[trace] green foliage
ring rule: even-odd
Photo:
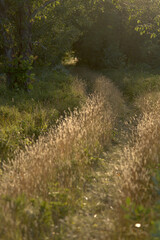
[[[52,218],[52,214],[50,205],[46,202],[41,200],[37,200],[35,199],[29,200],[24,196],[20,196],[14,199],[13,199],[9,197],[5,197],[3,201],[3,205],[7,208],[7,204],[8,205],[10,213],[14,220],[9,222],[5,216],[5,214],[2,208],[0,210],[0,218],[2,223],[3,221],[3,224],[1,224],[0,231],[1,239],[14,239],[18,240],[25,239],[29,240],[32,239],[44,239],[45,236],[46,238],[46,233],[54,224]],[[51,235],[51,231],[50,234],[48,235]],[[7,228],[5,227],[8,226]]]
[[[126,68],[117,69],[117,70],[104,71],[104,73],[112,79],[119,86],[123,93],[127,98],[129,100],[133,100],[137,97],[142,95],[148,92],[148,93],[154,91],[159,91],[160,89],[160,80],[159,75],[157,70],[151,70],[150,66],[144,64],[136,67]]]
[[[126,57],[120,50],[118,46],[114,45],[110,45],[107,49],[104,49],[104,66],[108,68],[117,68],[122,67],[126,65]]]
[[[56,4],[54,8],[49,8],[45,15],[41,19],[37,18],[35,19],[33,27],[33,37],[35,42],[34,45],[34,55],[38,56],[37,63],[39,64],[54,65],[59,64],[67,52],[69,52],[72,50],[72,46],[88,27],[92,25],[96,18],[98,13],[101,9],[102,0],[95,1],[73,0],[68,0],[64,1],[61,1],[60,4]]]
[[[155,189],[158,195],[158,197],[157,201],[156,201],[154,206],[152,208],[152,232],[151,230],[152,235],[152,239],[155,240],[159,239],[160,235],[160,223],[159,219],[160,207],[160,203],[159,199],[160,193],[160,174],[159,165],[158,168],[154,170],[153,182],[154,182]]]
[[[156,4],[160,4],[158,0],[153,3],[149,0],[145,0],[146,6],[154,6],[150,8],[145,6],[142,2],[138,0],[131,2],[127,0],[121,1],[102,0],[92,1],[77,0],[55,1],[44,1],[40,0],[36,3],[34,0],[26,1],[16,1],[8,0],[4,6],[6,11],[0,11],[1,26],[3,34],[0,40],[0,46],[5,50],[0,52],[3,57],[6,53],[8,59],[13,62],[12,66],[16,65],[15,61],[12,57],[22,55],[24,60],[28,56],[33,54],[37,60],[36,65],[43,65],[52,66],[60,63],[66,53],[74,51],[80,62],[95,68],[117,68],[128,64],[147,63],[154,67],[159,65],[160,59],[158,55],[159,43],[155,41],[154,36],[158,35],[155,30],[159,25],[159,19]],[[29,64],[26,62],[22,67],[17,70],[17,67],[10,67],[9,71],[14,78],[18,79],[14,85],[18,88],[27,84],[25,80],[29,72],[24,73],[24,65]],[[153,37],[149,43],[149,36],[143,36],[147,32]],[[28,88],[32,88],[32,84],[28,84]],[[141,33],[137,33],[135,29]],[[152,22],[150,19],[152,15]]]
[[[128,21],[128,12],[116,9],[114,5],[109,1],[104,1],[103,5],[103,12],[96,12],[97,16],[96,21],[92,23],[92,25],[88,27],[75,43],[73,45],[73,50],[75,51],[75,55],[78,57],[79,63],[82,63],[94,68],[116,68],[124,66],[130,64],[136,64],[139,62],[149,62],[149,55],[146,54],[150,51],[150,56],[155,54],[147,48],[145,43],[148,41],[149,37],[147,36],[142,36],[138,33],[134,29],[136,25],[135,21]],[[154,40],[151,41],[149,46],[153,44]]]
[[[158,69],[159,68],[160,60],[160,49],[159,40],[158,38],[156,39],[147,41],[145,45],[146,49],[145,53],[144,51],[145,62],[149,65],[154,69]]]
[[[145,238],[146,239],[152,239],[151,236],[150,232],[152,225],[152,208],[149,206],[145,206],[143,203],[138,205],[139,204],[134,203],[129,197],[127,198],[124,206],[122,206],[121,223],[121,228],[124,229],[122,235],[127,237],[125,238],[128,239],[140,239],[140,240]],[[134,235],[133,233],[134,231]]]
[[[137,24],[135,28],[136,31],[139,31],[141,35],[145,34],[149,34],[151,38],[151,39],[157,37],[159,34],[159,28],[160,22],[159,11],[160,1],[158,0],[153,0],[155,1],[149,0],[142,0],[144,1],[138,0],[131,1],[127,0],[114,0],[114,2],[119,9],[127,11],[129,15],[129,19],[135,19]]]
[[[126,206],[123,207],[123,208],[125,212],[125,218],[136,224],[136,222],[141,223],[144,221],[146,221],[149,217],[150,213],[150,209],[146,207],[145,208],[142,204],[140,205],[136,205],[136,204],[132,202],[130,198],[127,198],[126,201]]]
[[[145,206],[143,202],[140,206],[135,203],[129,198],[126,199],[126,203],[123,207],[124,215],[125,222],[122,223],[127,227],[128,231],[133,226],[134,226],[136,230],[137,227],[137,237],[138,235],[138,228],[140,232],[141,228],[149,234],[149,239],[156,240],[158,240],[160,236],[160,223],[159,219],[160,207],[159,194],[160,196],[160,174],[159,169],[152,169],[154,173],[153,181],[154,183],[155,190],[157,191],[158,195],[155,200],[154,204],[146,206]]]
[[[70,211],[72,212],[77,206],[80,203],[77,201],[73,204],[72,194],[70,193],[68,189],[60,189],[55,186],[50,193],[48,199],[46,200],[34,198],[29,198],[23,195],[19,195],[18,197],[13,197],[5,196],[1,201],[1,206],[4,208],[0,207],[0,222],[1,220],[0,233],[1,239],[10,240],[24,240],[22,239],[30,240],[34,239],[37,240],[41,240],[53,238],[57,236],[58,225],[59,221],[63,219],[68,213]],[[6,216],[4,209],[6,209],[11,218],[9,220]]]
[[[34,76],[33,72],[32,74],[31,72],[33,68],[32,67],[34,58],[35,57],[31,56],[27,59],[24,59],[22,55],[18,57],[16,57],[11,61],[13,62],[5,62],[4,69],[4,73],[5,73],[10,76],[11,76],[12,80],[9,82],[9,86],[10,88],[14,88],[17,90],[25,89],[28,90],[32,90],[33,86]]]

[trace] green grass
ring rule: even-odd
[[[119,88],[120,88],[127,100],[132,101],[137,97],[142,95],[148,92],[159,91],[160,89],[160,75],[158,71],[159,70],[147,70],[142,68],[138,68],[136,67],[134,68],[126,68],[110,70],[104,70],[103,73],[113,80]]]
[[[40,71],[37,75],[36,80],[33,86],[33,90],[29,92],[19,91],[10,91],[6,88],[5,83],[5,78],[1,76],[0,81],[0,161],[3,162],[10,158],[14,156],[14,151],[20,148],[21,149],[26,145],[30,144],[37,139],[39,135],[47,132],[50,127],[54,125],[59,117],[66,111],[70,108],[72,110],[76,107],[80,105],[83,100],[84,102],[85,96],[78,92],[74,85],[75,80],[72,76],[68,75],[45,68]]]
[[[0,214],[0,219],[1,223],[3,222],[0,227],[0,236],[1,240],[20,240],[24,239],[31,240],[58,239],[59,234],[60,230],[58,224],[59,219],[64,219],[69,212],[71,214],[76,211],[76,208],[80,206],[81,202],[80,195],[78,198],[78,191],[74,190],[74,193],[77,192],[76,201],[72,192],[68,189],[61,189],[55,186],[50,194],[50,198],[46,200],[41,198],[29,198],[24,195],[20,195],[17,197],[13,198],[5,196],[1,201]],[[5,210],[10,215],[8,215],[10,219],[7,218]]]

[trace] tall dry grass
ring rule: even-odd
[[[116,180],[117,182],[117,206],[120,206],[119,211],[119,216],[120,222],[116,225],[120,224],[119,225],[120,232],[119,239],[123,239],[124,235],[128,239],[151,239],[150,230],[151,232],[153,214],[151,209],[157,198],[158,198],[153,181],[154,171],[158,168],[160,160],[160,117],[159,113],[160,107],[160,93],[151,93],[143,96],[136,100],[136,104],[141,110],[141,116],[138,121],[138,125],[130,138],[130,143],[126,144],[122,151],[120,155],[121,161],[120,159],[119,175]],[[137,222],[140,223],[140,229],[136,228],[135,226]],[[124,212],[124,206],[126,210]],[[126,219],[126,213],[128,217]]]
[[[124,102],[124,100],[122,94],[119,89],[115,87],[115,86],[111,80],[103,76],[99,76],[101,77],[96,78],[94,86],[94,89],[95,93],[99,94],[103,96],[105,100],[105,102],[109,102],[111,106],[113,114],[117,116],[122,114],[123,112],[125,113],[126,108]],[[107,105],[106,106],[107,108]]]
[[[0,229],[0,239],[7,240],[20,240],[24,239],[28,240],[37,239],[67,239],[65,233],[67,225],[59,231],[58,227],[62,227],[59,221],[72,214],[77,206],[82,207],[82,201],[77,194],[77,186],[81,196],[85,194],[85,187],[88,183],[88,176],[95,175],[94,169],[97,165],[97,160],[101,153],[104,147],[109,145],[113,136],[113,131],[116,121],[118,115],[124,111],[124,105],[121,94],[109,80],[103,77],[99,76],[94,81],[94,92],[80,108],[68,113],[58,121],[56,128],[51,128],[47,135],[40,136],[37,142],[30,146],[26,146],[25,150],[17,154],[14,159],[10,160],[8,164],[4,166],[4,170],[0,180],[0,201],[1,205],[0,210],[0,218],[1,222]],[[92,225],[90,231],[85,223],[85,228],[87,228],[87,235],[84,228],[80,229],[83,233],[82,238],[86,239],[92,231]],[[84,92],[84,85],[77,80],[75,85],[79,92]],[[100,239],[104,239],[101,230],[100,235]],[[80,223],[78,215],[78,227]],[[71,233],[71,239],[75,239]],[[101,220],[98,225],[101,225]]]
[[[159,113],[160,107],[160,95],[155,98],[154,94],[150,94],[143,97],[137,101],[137,105],[142,109],[142,115],[137,126],[137,130],[132,137],[132,141],[136,143],[131,146],[127,145],[124,149],[123,157],[125,157],[124,163],[122,167],[122,174],[124,177],[122,185],[122,188],[125,189],[125,195],[135,199],[136,202],[141,202],[145,200],[149,201],[153,196],[148,194],[152,187],[151,173],[151,169],[158,166],[160,155],[160,144],[159,146],[160,138],[160,117]]]
[[[1,178],[0,187],[1,194],[6,195],[13,195],[17,196],[22,193],[31,196],[40,196],[47,197],[51,188],[52,184],[57,183],[61,186],[68,187],[76,186],[79,181],[83,181],[84,175],[89,168],[90,162],[93,156],[98,156],[103,146],[109,144],[112,134],[113,127],[119,106],[123,105],[121,98],[121,96],[115,88],[113,84],[104,78],[97,79],[96,92],[90,96],[80,110],[76,109],[68,115],[66,114],[65,118],[60,120],[57,129],[51,129],[47,136],[41,136],[35,144],[30,147],[26,147],[25,151],[21,151],[10,163],[5,166],[4,172]],[[112,97],[112,93],[115,93],[114,97]]]

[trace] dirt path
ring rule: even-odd
[[[123,124],[121,128],[117,130],[117,128],[115,129],[117,132],[114,142],[107,151],[103,153],[100,162],[99,167],[95,170],[91,180],[86,187],[83,205],[82,209],[80,209],[76,215],[71,217],[68,217],[65,222],[67,225],[68,232],[64,239],[91,240],[107,240],[128,239],[126,238],[122,238],[121,234],[121,230],[117,229],[119,220],[117,205],[119,189],[117,184],[121,173],[121,158],[123,153],[123,149],[126,143],[128,143],[129,137],[128,131],[127,127]],[[116,237],[119,235],[119,238]]]
[[[137,122],[136,117],[132,118],[135,114],[135,110],[133,106],[127,106],[126,109],[125,115],[119,117],[113,132],[114,132],[112,142],[108,149],[104,152],[99,160],[98,168],[97,166],[94,171],[91,177],[91,179],[86,186],[85,189],[84,202],[83,200],[82,208],[73,216],[68,216],[62,223],[63,229],[66,225],[67,233],[64,238],[66,240],[70,240],[74,239],[79,240],[106,240],[131,239],[126,237],[124,238],[122,229],[118,229],[121,224],[119,221],[120,217],[118,212],[117,205],[119,194],[120,189],[118,188],[118,184],[121,173],[121,167],[123,155],[123,150],[126,144],[129,144],[132,134],[135,130]],[[84,76],[88,79],[93,79],[97,77],[93,72],[88,72],[87,76]],[[84,77],[83,71],[79,71],[81,72],[81,77]]]

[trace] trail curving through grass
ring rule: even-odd
[[[69,113],[59,120],[56,128],[51,128],[48,134],[40,136],[37,142],[19,153],[4,166],[4,172],[1,177],[0,186],[1,197],[0,218],[2,223],[0,227],[0,235],[2,240],[42,240],[46,239],[65,240],[131,240],[144,240],[156,239],[158,233],[157,220],[158,213],[154,210],[160,206],[155,203],[158,198],[153,180],[153,175],[158,189],[159,185],[157,172],[159,161],[159,138],[160,123],[159,114],[160,96],[154,97],[150,94],[137,99],[134,103],[128,104],[124,101],[122,93],[118,89],[109,79],[102,75],[87,69],[79,69],[78,79],[82,78],[83,86],[85,81],[89,82],[90,94],[85,104]]]

